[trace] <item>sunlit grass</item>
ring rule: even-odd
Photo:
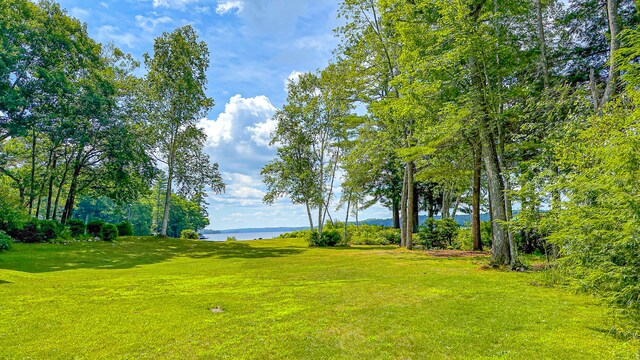
[[[452,358],[557,359],[637,359],[637,343],[620,340],[607,333],[612,326],[607,310],[590,297],[572,294],[566,290],[534,286],[538,274],[483,270],[484,258],[442,259],[388,247],[362,247],[335,249],[310,249],[299,239],[220,243],[154,238],[125,238],[112,243],[83,243],[68,245],[16,245],[12,251],[0,254],[0,358],[193,358],[377,358],[410,359]]]

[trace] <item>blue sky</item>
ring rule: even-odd
[[[271,206],[261,203],[265,189],[259,178],[260,168],[274,157],[276,151],[268,146],[270,132],[275,125],[271,118],[276,109],[282,106],[286,97],[285,83],[299,72],[312,71],[325,67],[332,57],[332,51],[338,42],[332,30],[339,25],[337,18],[338,0],[114,0],[110,1],[58,0],[68,13],[86,23],[92,37],[102,43],[110,42],[141,60],[144,53],[152,51],[154,39],[162,33],[190,23],[209,47],[211,61],[209,70],[207,94],[215,100],[216,105],[200,123],[208,135],[206,151],[219,164],[227,186],[226,194],[209,196],[210,228],[221,229],[245,227],[304,226],[308,224],[305,210],[284,199]],[[361,218],[376,217],[390,217],[390,212],[378,206],[361,213]],[[337,218],[344,218],[344,212],[336,211]]]

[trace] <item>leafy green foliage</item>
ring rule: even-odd
[[[9,250],[12,248],[13,243],[13,239],[5,232],[1,230],[0,231],[0,252],[4,251]]]
[[[112,241],[116,239],[119,235],[118,233],[118,229],[116,225],[107,223],[106,223],[101,224],[101,225],[98,237],[104,241]]]
[[[193,230],[189,229],[185,229],[180,232],[180,238],[183,239],[199,239],[199,236],[197,232]]]
[[[104,221],[97,219],[96,220],[92,220],[88,222],[86,227],[87,229],[87,233],[92,236],[97,237],[99,237],[102,226],[106,223]]]
[[[81,220],[76,218],[73,218],[68,220],[66,225],[68,226],[70,230],[73,237],[79,237],[84,235],[87,229],[87,226],[84,221]]]
[[[453,240],[457,238],[460,225],[455,220],[448,218],[440,220],[428,219],[419,227],[419,239],[417,243],[429,249],[444,249],[451,248],[455,245]]]
[[[134,235],[134,231],[133,227],[131,223],[125,221],[121,223],[117,224],[117,227],[119,236],[132,236]]]
[[[307,239],[309,246],[314,247],[334,247],[342,242],[342,237],[340,233],[337,229],[326,229],[320,234],[316,231],[310,232]]]

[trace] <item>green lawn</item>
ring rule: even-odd
[[[613,338],[608,331],[612,326],[608,310],[589,297],[573,294],[565,290],[534,285],[539,274],[481,270],[486,259],[441,259],[388,247],[362,247],[335,249],[310,249],[299,239],[224,243],[148,238],[123,238],[113,243],[81,243],[70,245],[15,245],[13,250],[0,254],[0,358],[216,358],[272,358],[433,359],[480,358],[527,359],[638,359],[638,344]],[[224,310],[215,314],[210,309],[219,306]]]

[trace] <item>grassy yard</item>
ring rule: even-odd
[[[12,251],[0,253],[0,358],[216,358],[278,358],[427,359],[490,358],[519,359],[638,359],[638,344],[617,339],[608,333],[612,323],[607,310],[590,297],[573,294],[565,290],[535,286],[538,274],[482,270],[483,259],[464,258],[446,259],[389,247],[361,247],[337,249],[310,249],[299,239],[222,243],[150,238],[122,238],[113,243],[82,243],[70,245],[15,245]],[[209,310],[220,306],[221,313]]]

